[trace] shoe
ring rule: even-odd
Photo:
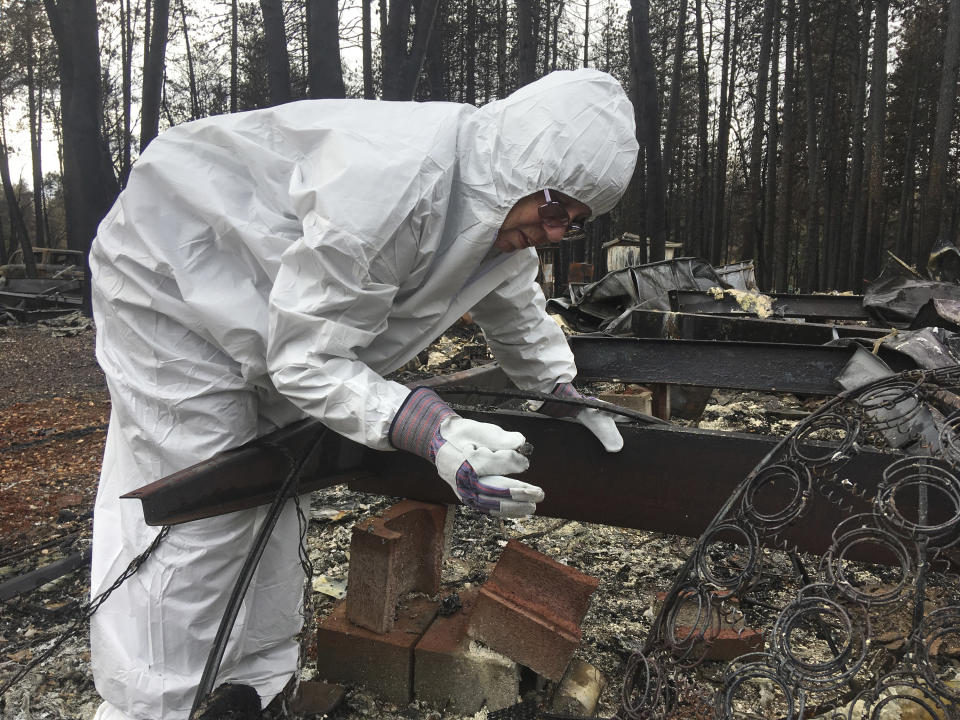
[[[260,698],[255,689],[247,685],[233,684],[228,683],[218,686],[199,706],[194,716],[195,720],[261,720]]]
[[[345,699],[346,689],[342,686],[315,680],[305,680],[296,685],[292,679],[284,690],[263,710],[262,720],[315,720],[326,717],[336,709]]]
[[[263,720],[278,720],[291,719],[297,717],[292,711],[290,706],[297,690],[296,677],[291,677],[289,681],[282,691],[264,708],[260,717]]]

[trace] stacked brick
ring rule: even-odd
[[[382,516],[360,522],[353,528],[347,597],[318,625],[318,677],[337,683],[363,686],[390,702],[403,706],[415,698],[459,714],[472,714],[484,707],[491,711],[514,705],[519,696],[521,664],[556,682],[562,678],[580,641],[580,625],[598,581],[511,540],[485,585],[461,594],[462,610],[450,615],[440,615],[440,603],[430,598],[439,593],[443,554],[453,514],[447,507],[405,500],[387,510]]]

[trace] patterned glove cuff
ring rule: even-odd
[[[572,417],[576,415],[583,409],[581,406],[556,403],[545,402],[538,412],[555,418]],[[558,383],[551,394],[558,397],[582,398],[582,396],[571,383]]]
[[[440,424],[449,417],[457,416],[455,412],[431,389],[421,386],[410,393],[392,421],[388,439],[395,448],[408,451],[433,461],[436,450],[431,445],[438,434]]]

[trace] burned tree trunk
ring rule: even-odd
[[[869,123],[865,165],[867,174],[866,229],[864,244],[863,276],[868,281],[876,277],[880,270],[884,207],[884,165],[888,32],[888,0],[879,0],[877,4],[872,62]]]
[[[282,4],[281,0],[260,0],[260,5],[263,16],[268,70],[268,83],[269,101],[271,105],[278,105],[291,100],[289,60],[283,14]]]
[[[112,166],[109,152],[102,133],[100,110],[101,83],[96,0],[44,0],[59,55],[63,136],[64,187],[68,248],[82,251],[87,256],[98,225],[116,198],[119,188]],[[85,311],[90,312],[89,281],[89,265],[87,265],[84,301]]]
[[[632,32],[635,50],[636,75],[638,80],[637,101],[638,134],[641,147],[645,148],[646,170],[646,235],[650,239],[651,261],[663,260],[665,255],[666,228],[665,191],[659,128],[659,106],[656,77],[656,70],[650,42],[649,21],[649,0],[631,0]]]
[[[680,107],[680,89],[683,72],[683,58],[685,53],[687,0],[680,0],[674,46],[673,68],[671,76],[670,94],[665,134],[663,146],[663,166],[666,182],[669,187],[673,187],[674,156]]]
[[[40,112],[38,98],[39,90],[37,80],[37,69],[38,59],[36,53],[37,48],[34,40],[33,25],[27,28],[26,39],[26,56],[28,111],[28,118],[32,167],[33,201],[35,226],[34,230],[35,238],[34,244],[41,246],[45,245],[43,230],[44,226],[43,209],[43,190],[41,156],[40,121]]]
[[[425,64],[426,76],[430,100],[447,101],[451,99],[448,89],[447,78],[447,71],[450,65],[450,59],[446,52],[445,26],[442,19],[449,14],[449,7],[447,3],[442,3],[438,11],[439,15],[431,36],[431,40],[428,44]],[[470,42],[466,44],[458,43],[450,50],[461,55],[459,66],[463,67],[468,64],[463,58],[467,47],[474,48]],[[471,75],[471,70],[467,67],[467,75]]]
[[[772,37],[772,30],[775,0],[764,0],[763,20],[754,109],[754,121],[749,155],[747,225],[744,231],[743,259],[748,260],[756,257],[762,234],[761,222],[762,192],[763,186],[761,176],[763,142],[767,102],[766,104]]]
[[[778,110],[779,96],[780,15],[780,4],[779,0],[775,4],[772,22],[773,30],[770,77],[769,102],[769,117],[767,127],[767,170],[765,179],[763,228],[757,250],[760,277],[763,287],[771,287],[773,280],[772,256],[774,251],[773,244],[774,229],[776,222],[777,174],[777,162],[779,139]]]
[[[517,0],[515,5],[517,18],[517,53],[518,85],[523,86],[535,80],[536,50],[536,45],[533,27],[533,13],[532,0]]]
[[[238,111],[239,74],[239,13],[238,0],[231,0],[230,21],[231,25],[230,52],[230,112],[234,113]]]
[[[731,119],[737,51],[737,27],[731,32],[731,26],[735,21],[731,6],[731,0],[726,0],[724,14],[724,33],[722,59],[720,94],[720,103],[716,143],[716,151],[713,176],[712,213],[710,232],[710,262],[715,265],[721,264],[725,254],[724,227],[725,221],[727,159]]]
[[[200,107],[200,100],[197,87],[195,67],[191,45],[185,4],[184,0],[180,0],[181,31],[183,35],[185,52],[187,61],[188,75],[188,82],[190,94],[191,110],[191,119],[199,119],[202,115]]]
[[[365,99],[375,99],[373,80],[372,30],[372,22],[370,4],[374,0],[361,0],[362,16],[362,69],[364,96]]]
[[[826,164],[823,245],[823,261],[819,274],[821,289],[838,289],[847,276],[841,271],[841,246],[846,246],[846,239],[841,237],[843,210],[843,188],[846,181],[849,134],[849,123],[841,125],[838,109],[838,44],[845,21],[844,4],[839,2],[835,5],[832,24],[828,78],[824,101],[824,117],[820,145]]]
[[[307,0],[306,10],[307,15],[308,63],[310,98],[345,98],[345,92],[339,47],[339,14],[337,0]]]
[[[951,131],[954,126],[955,107],[957,95],[958,61],[960,57],[960,0],[950,0],[948,20],[944,48],[944,54],[937,115],[927,183],[922,252],[924,258],[928,255],[938,235],[945,230],[950,215],[946,200],[946,175]]]
[[[150,142],[159,132],[160,107],[162,92],[166,45],[168,37],[169,7],[169,0],[154,0],[146,3],[152,17],[152,25],[149,31],[149,43],[144,42],[148,51],[144,56],[143,75],[143,93],[141,111],[140,151],[142,153]]]
[[[411,4],[411,0],[394,0],[390,4],[386,30],[383,40],[383,97],[387,100],[409,100],[413,99],[420,74],[422,69],[431,35],[439,0],[419,0],[414,8]],[[412,45],[407,49],[411,27],[411,10],[415,16]]]
[[[904,156],[898,217],[896,253],[901,259],[918,258],[913,248],[912,235],[912,228],[914,216],[914,194],[916,190],[916,177],[915,168],[916,148],[918,131],[917,114],[920,92],[921,67],[918,65],[914,74],[907,134]]]
[[[133,36],[130,0],[120,0],[119,4],[120,16],[121,59],[122,73],[122,101],[123,105],[122,128],[121,134],[123,146],[120,153],[119,176],[121,185],[125,185],[131,168],[131,122],[132,86],[132,52]]]
[[[788,276],[788,265],[793,192],[793,171],[795,104],[795,64],[796,11],[794,0],[787,0],[786,45],[783,91],[783,121],[781,175],[780,191],[775,198],[777,209],[773,239],[773,280],[772,287],[779,292],[787,292],[789,283]]]
[[[805,88],[806,120],[806,145],[808,180],[807,232],[802,255],[803,265],[800,275],[800,292],[811,292],[816,282],[820,241],[820,188],[819,177],[820,155],[817,135],[816,104],[814,88],[814,75],[812,41],[810,26],[810,0],[800,0],[800,29],[804,64],[806,69]]]
[[[698,111],[697,132],[696,194],[700,199],[695,209],[694,222],[694,236],[699,257],[706,257],[709,251],[707,226],[709,221],[711,198],[709,191],[709,166],[708,113],[709,107],[708,72],[704,40],[702,6],[702,0],[696,0],[695,13],[696,18]]]
[[[863,211],[864,135],[863,119],[866,96],[865,84],[869,52],[870,19],[872,12],[871,0],[867,0],[862,11],[857,68],[853,80],[854,105],[852,115],[851,179],[848,194],[849,221],[845,224],[849,229],[849,244],[844,246],[849,248],[848,252],[841,252],[841,266],[846,266],[848,271],[848,287],[852,289],[860,289],[862,280],[862,234],[865,215]],[[850,0],[854,12],[857,5],[856,0]]]
[[[35,259],[33,255],[30,238],[27,231],[22,211],[12,184],[9,170],[7,144],[0,144],[0,184],[2,184],[4,196],[10,218],[13,238],[18,242],[24,258],[26,276],[32,278],[37,277],[37,269]]]
[[[506,0],[495,0],[496,4],[497,29],[496,34],[496,59],[497,81],[497,90],[499,97],[504,97],[508,94],[507,83],[507,73],[506,69],[507,61],[507,15]]]

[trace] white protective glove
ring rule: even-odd
[[[430,388],[417,388],[408,397],[395,417],[390,430],[390,441],[396,448],[412,452],[433,462],[439,474],[451,487],[464,504],[473,509],[493,515],[516,517],[533,514],[544,495],[542,488],[505,476],[510,473],[521,473],[529,467],[529,460],[519,452],[526,442],[522,433],[506,431],[494,424],[478,422],[460,417]]]
[[[623,448],[624,442],[621,434],[612,415],[594,408],[585,408],[546,401],[539,409],[539,412],[555,417],[571,417],[591,431],[597,438],[608,452],[618,452]],[[551,394],[559,397],[582,398],[582,396],[571,383],[558,383]]]

